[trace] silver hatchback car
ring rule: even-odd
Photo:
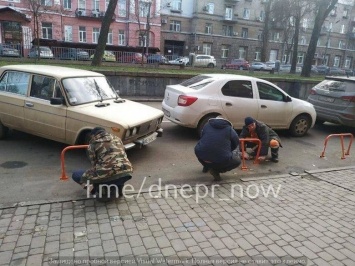
[[[326,77],[324,81],[321,82],[312,88],[308,97],[307,101],[313,104],[316,111],[317,118],[316,121],[320,124],[326,122],[330,122],[343,125],[355,127],[355,78],[339,77]]]

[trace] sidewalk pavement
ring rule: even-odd
[[[159,195],[159,191],[131,194],[108,203],[101,203],[94,199],[86,199],[33,205],[29,204],[0,210],[0,265],[209,265],[355,265],[355,167],[347,167],[274,176],[240,178],[232,183],[224,182],[214,183],[214,186],[195,186],[190,192],[187,186],[167,191],[163,189],[161,198],[154,198],[149,194]],[[265,193],[272,187],[276,196]]]

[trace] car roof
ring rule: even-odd
[[[70,77],[95,76],[104,76],[104,75],[96,72],[79,69],[64,67],[59,66],[41,65],[8,65],[6,66],[0,67],[0,72],[3,72],[5,70],[9,70],[27,72],[35,74],[39,74],[51,76],[58,78],[58,79]]]
[[[223,79],[244,79],[258,81],[268,82],[268,83],[270,82],[262,79],[261,79],[249,76],[242,75],[228,74],[220,74],[216,73],[218,74],[201,74],[201,75],[210,77],[216,79],[220,80]]]

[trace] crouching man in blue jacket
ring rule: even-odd
[[[220,174],[236,168],[242,163],[239,154],[239,138],[235,130],[233,129],[232,124],[221,116],[210,119],[203,129],[200,140],[195,147],[195,153],[199,161],[203,166],[203,172],[208,172],[213,176],[215,181],[220,181],[221,179]]]

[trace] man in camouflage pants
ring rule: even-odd
[[[94,197],[104,200],[110,198],[111,194],[116,194],[116,196],[123,196],[123,187],[125,182],[132,178],[133,167],[127,157],[122,141],[117,137],[109,133],[104,128],[96,127],[91,131],[89,145],[87,149],[87,153],[92,166],[91,168],[85,171],[84,170],[80,170],[73,172],[72,179],[79,184],[85,189],[89,190],[92,195],[99,194]]]

